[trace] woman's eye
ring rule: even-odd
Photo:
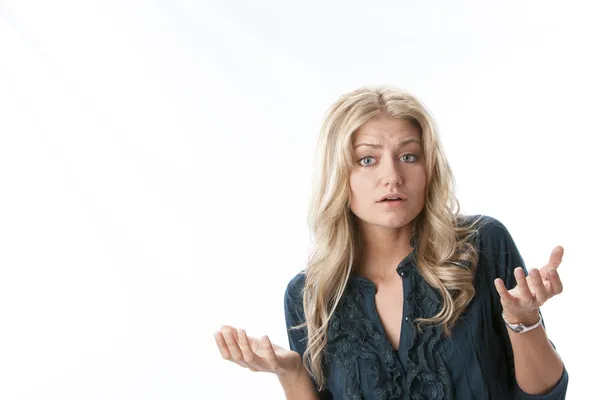
[[[414,154],[406,154],[401,157],[401,158],[408,162],[416,162],[418,160],[418,156]],[[412,157],[412,161],[405,159],[405,157]]]
[[[371,156],[364,156],[366,157],[362,157],[359,161],[359,164],[363,166],[370,166],[374,164],[375,162],[375,158]],[[419,157],[415,154],[410,153],[412,154],[406,154],[400,157],[401,160],[409,163],[413,163],[417,161]]]
[[[366,157],[362,157],[359,161],[359,164],[365,166],[369,166],[373,164],[374,162],[374,158],[371,156],[364,156]]]

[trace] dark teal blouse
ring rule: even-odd
[[[324,368],[327,381],[325,391],[318,394],[321,399],[479,399],[565,399],[568,382],[568,375],[565,367],[562,377],[548,393],[541,395],[530,395],[521,390],[516,383],[512,348],[508,333],[501,316],[502,307],[494,285],[494,278],[501,277],[509,289],[515,286],[514,269],[519,266],[525,267],[523,260],[509,232],[500,221],[484,215],[484,222],[475,239],[475,244],[479,252],[479,261],[474,282],[476,294],[449,337],[444,336],[438,326],[425,325],[420,335],[412,321],[417,317],[433,317],[441,308],[441,296],[420,276],[415,263],[417,248],[399,263],[397,271],[403,280],[404,296],[404,318],[398,350],[394,351],[385,333],[375,306],[375,285],[369,279],[353,274],[328,326]],[[306,328],[290,331],[290,327],[305,322],[302,301],[302,289],[304,285],[304,275],[301,271],[289,283],[285,291],[284,306],[290,349],[302,355],[306,349]]]

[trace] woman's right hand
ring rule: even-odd
[[[243,329],[235,329],[229,326],[224,326],[214,334],[219,350],[223,358],[233,362],[252,371],[273,373],[280,377],[286,377],[301,373],[303,366],[300,355],[296,352],[285,349],[270,342],[268,336],[264,336],[260,339],[248,337]]]

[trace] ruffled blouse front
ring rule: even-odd
[[[528,395],[516,385],[512,348],[501,314],[501,305],[492,283],[496,277],[501,277],[509,288],[515,285],[513,271],[518,266],[525,266],[509,233],[500,222],[487,216],[486,223],[479,232],[476,243],[480,256],[475,282],[476,295],[448,338],[443,335],[441,327],[425,324],[419,333],[413,320],[420,317],[427,318],[438,313],[442,305],[441,297],[420,275],[416,265],[416,248],[398,264],[397,271],[403,282],[404,296],[402,328],[398,350],[394,350],[386,335],[376,309],[375,300],[376,287],[369,279],[353,274],[328,326],[324,368],[327,380],[325,391],[318,394],[321,399],[513,399],[564,399],[568,382],[568,375],[565,368],[562,378],[550,392],[543,395]],[[302,355],[306,349],[306,329],[288,330],[292,326],[303,323],[302,291],[305,276],[301,271],[287,285],[284,300],[285,315],[290,348]]]

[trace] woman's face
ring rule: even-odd
[[[350,209],[359,218],[359,224],[363,227],[400,228],[414,220],[424,207],[426,184],[426,174],[422,151],[420,130],[410,122],[382,114],[366,122],[355,134],[353,139],[354,161],[350,176]],[[379,201],[386,194],[397,194],[404,199],[397,201]]]

